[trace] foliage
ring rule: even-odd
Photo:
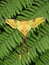
[[[32,60],[35,64],[36,65],[49,65],[49,61],[48,63],[49,59],[49,0],[1,0],[0,3],[0,64],[3,65],[26,65],[26,64],[28,65],[30,62],[30,65]],[[5,20],[9,18],[11,18],[19,20],[29,20],[37,17],[43,17],[45,18],[45,22],[41,23],[37,28],[33,29],[30,30],[27,35],[27,41],[28,45],[29,55],[27,55],[26,46],[26,42],[24,42],[24,44],[22,48],[22,53],[23,51],[22,56],[20,60],[19,56],[22,44],[22,40],[24,36],[23,35],[23,34],[16,29],[16,30],[11,28],[10,26],[5,23]]]

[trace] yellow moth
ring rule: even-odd
[[[17,29],[21,32],[22,32],[24,36],[22,44],[23,42],[24,44],[24,39],[26,41],[26,36],[27,32],[29,32],[31,28],[35,28],[36,27],[41,23],[46,20],[42,17],[39,17],[28,21],[26,20],[20,21],[12,19],[8,19],[7,18],[6,23],[12,27],[13,29]],[[28,57],[29,53],[27,43],[26,43],[26,47],[28,55],[27,55]],[[21,50],[20,53],[19,58],[21,61],[22,52]],[[23,47],[23,44],[22,45]],[[29,57],[28,58],[29,60]]]
[[[42,17],[39,17],[28,21],[26,20],[20,21],[12,19],[7,19],[6,22],[8,24],[14,29],[17,29],[24,34],[25,37],[28,31],[29,32],[31,28],[35,28],[36,27],[41,23],[46,20]]]

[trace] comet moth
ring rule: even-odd
[[[14,29],[18,29],[24,36],[22,44],[23,44],[24,40],[26,41],[26,34],[32,29],[30,28],[35,28],[44,21],[46,20],[42,17],[39,17],[28,21],[26,20],[21,21],[12,19],[8,19],[7,18],[6,23],[12,27]],[[29,54],[28,49],[27,47],[27,52],[29,56]],[[20,53],[19,57],[20,55],[20,60],[21,58],[21,54],[23,53]]]

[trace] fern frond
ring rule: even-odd
[[[32,30],[30,30],[29,34],[27,34],[28,43],[31,47],[32,45],[33,44],[33,42],[36,47],[39,53],[45,52],[45,50],[49,49],[49,40],[48,42],[49,36],[49,23],[47,23],[46,21],[40,25],[39,24],[39,28],[38,26],[33,32],[33,28]],[[30,42],[31,40],[32,42],[32,43]]]
[[[39,56],[39,58],[37,58],[36,63],[36,65],[46,65],[44,64],[49,65],[49,50],[46,51],[46,52]]]
[[[23,37],[22,37],[22,34],[19,33],[17,30],[15,31],[9,28],[8,29],[6,29],[7,32],[4,32],[2,34],[0,34],[0,58],[4,57],[5,55],[7,55],[7,53],[9,53],[9,51],[12,51],[13,48],[15,49],[17,47],[17,45],[20,46],[21,42],[22,42],[22,39]],[[7,30],[10,29],[11,31],[10,32],[8,31]],[[9,32],[8,34],[7,32]],[[15,35],[14,32],[15,32]],[[6,27],[7,28],[7,27]],[[2,50],[2,51],[1,51]]]
[[[49,40],[49,34],[48,33],[49,33],[49,26],[48,26],[49,25],[49,22],[46,22],[46,21],[40,24],[37,28],[35,28],[34,30],[33,29],[30,30],[30,32],[28,32],[28,34],[27,34],[28,51],[30,54],[29,56],[27,55],[27,52],[26,52],[26,45],[24,41],[24,45],[22,49],[22,58],[21,59],[23,58],[24,60],[22,60],[23,64],[25,64],[26,63],[27,64],[28,62],[30,62],[31,59],[33,61],[35,62],[36,57],[38,57],[38,54],[37,53],[36,50],[39,52],[40,54],[45,53],[47,49],[48,50],[49,49],[49,41],[48,40]],[[2,59],[4,58],[5,59],[3,63],[6,64],[7,63],[8,64],[9,63],[10,65],[14,63],[12,60],[12,59],[10,59],[10,57],[12,58],[11,55],[13,55],[13,52],[15,54],[15,51],[16,51],[16,54],[18,54],[18,57],[19,57],[20,51],[21,50],[21,44],[20,45],[19,47],[17,46],[19,43],[22,43],[22,36],[19,35],[18,33],[21,33],[18,30],[14,30],[10,28],[8,25],[7,27],[4,27],[5,30],[5,32],[7,32],[1,35],[0,38],[1,41],[0,42],[2,42],[0,45],[2,46],[0,47],[0,52],[1,52],[0,57]],[[30,60],[28,60],[28,58],[27,59],[24,59],[23,56],[26,58],[26,56],[29,57]],[[18,61],[15,61],[15,59],[13,59],[14,61],[19,63]],[[17,41],[19,42],[18,44],[16,43]],[[4,38],[4,34],[6,34]],[[19,58],[17,58],[17,60],[19,59],[20,60]],[[38,35],[35,34],[38,33]],[[17,36],[18,36],[18,39],[17,39]],[[12,50],[15,49],[15,51]],[[9,54],[11,54],[9,57]],[[10,63],[9,60],[11,60]],[[13,34],[13,32],[15,33]],[[7,35],[6,33],[8,33]],[[3,44],[4,41],[4,44]],[[15,35],[13,36],[13,35]],[[21,63],[21,61],[20,62]],[[13,37],[14,37],[14,38]],[[16,37],[16,38],[15,37]],[[24,55],[25,54],[25,55]],[[6,57],[5,57],[6,56]],[[5,57],[5,58],[4,57]],[[7,57],[7,58],[6,58]],[[25,61],[25,62],[24,62]],[[26,62],[27,61],[27,62]]]
[[[48,56],[49,52],[48,49],[49,51],[49,0],[3,0],[1,1],[0,2],[0,28],[2,25],[4,30],[1,34],[0,32],[0,64],[3,65],[25,65],[31,63],[31,60],[37,64],[35,65],[45,65],[43,64],[49,65],[48,59],[49,61],[49,54]],[[41,16],[45,18],[46,19],[45,22],[41,23],[39,26],[34,29],[32,29],[27,33],[27,37],[25,38],[27,38],[26,42],[25,41],[23,46],[21,50],[22,42],[24,37],[21,32],[20,33],[17,29],[15,30],[11,28],[11,27],[6,24],[5,23],[5,19],[9,18],[13,18],[14,17],[19,20],[25,20],[23,19],[28,20],[38,17],[42,17]],[[28,47],[28,52],[26,48],[26,43],[27,41]],[[22,55],[21,56],[20,50],[22,51]]]
[[[32,3],[32,0],[31,1],[29,0],[25,1],[27,0],[19,0],[21,1],[17,0],[12,0],[14,1],[10,0],[6,1],[8,0],[4,1],[1,1],[0,4],[0,24],[2,27],[4,23],[5,25],[4,19],[5,21],[8,17],[9,18],[13,17],[14,14],[16,17],[16,14],[20,14],[20,10],[21,12],[24,6],[24,9],[28,7],[29,7],[29,4],[31,7]]]
[[[39,17],[43,16],[44,17],[49,21],[48,10],[49,12],[49,2],[48,4],[49,1],[47,0],[46,2],[43,0],[44,1],[40,0],[34,0],[33,3],[33,5],[27,8],[25,9],[27,10],[23,10],[22,13],[21,11],[19,16],[17,16],[18,21],[19,20],[25,20],[23,19],[27,20],[25,19],[29,20],[33,18]]]

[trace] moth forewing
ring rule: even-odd
[[[12,28],[16,29],[17,28],[16,21],[13,19],[6,19],[6,23],[12,27]]]
[[[42,17],[38,17],[40,18],[35,18],[33,21],[33,25],[32,25],[34,29],[36,27],[44,21],[46,20]]]

